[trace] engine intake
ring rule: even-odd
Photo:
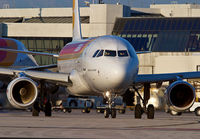
[[[9,101],[13,107],[23,109],[31,106],[37,98],[38,92],[37,88],[37,84],[32,80],[30,78],[24,77],[19,77],[21,78],[17,78],[10,82],[7,88],[7,97]]]
[[[190,108],[193,104],[195,100],[195,90],[193,86],[187,82],[183,81],[176,81],[169,85],[169,86],[166,91],[167,101],[168,99],[168,104],[170,105],[170,109],[175,111],[180,112],[184,111]]]

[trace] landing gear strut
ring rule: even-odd
[[[46,93],[46,89],[45,85],[43,81],[41,81],[40,84],[41,85],[40,88],[40,95],[38,100],[33,104],[32,109],[32,116],[39,116],[40,110],[44,111],[46,117],[47,116],[51,116],[52,114],[52,105],[51,103],[49,94]]]
[[[146,113],[147,114],[147,118],[150,119],[154,119],[154,112],[155,114],[154,106],[151,104],[147,106],[149,107],[146,107],[149,99],[150,99],[150,85],[151,84],[148,83],[144,84],[144,96],[142,97],[139,92],[137,88],[134,87],[134,91],[135,90],[142,101],[143,105],[143,109],[140,104],[137,104],[135,107],[135,118],[137,119],[141,119],[143,113]]]
[[[37,101],[35,102],[34,103],[32,107],[32,116],[39,116],[40,109],[39,102]]]
[[[52,106],[49,100],[48,100],[45,105],[45,110],[44,108],[45,116],[51,116],[52,114],[52,108],[51,110]]]
[[[104,111],[104,116],[105,118],[109,118],[109,115],[111,115],[111,118],[116,118],[116,110],[114,106],[114,98],[113,94],[109,93],[111,92],[107,92],[103,95],[105,96],[103,97],[107,99],[106,104],[107,102],[107,105]]]

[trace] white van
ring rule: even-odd
[[[200,102],[194,102],[193,106],[190,108],[191,113],[192,112],[196,112],[195,113],[196,116],[200,116]]]

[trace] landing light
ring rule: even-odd
[[[109,98],[111,94],[108,90],[106,93],[106,97],[108,97]]]
[[[156,88],[152,88],[151,91],[155,93],[158,93],[159,90]]]

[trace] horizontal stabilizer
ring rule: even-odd
[[[0,48],[0,51],[3,51],[15,53],[21,53],[33,55],[40,55],[47,56],[56,57],[56,58],[60,56],[57,54],[48,53],[40,52],[27,51],[23,50],[7,49],[8,48]]]

